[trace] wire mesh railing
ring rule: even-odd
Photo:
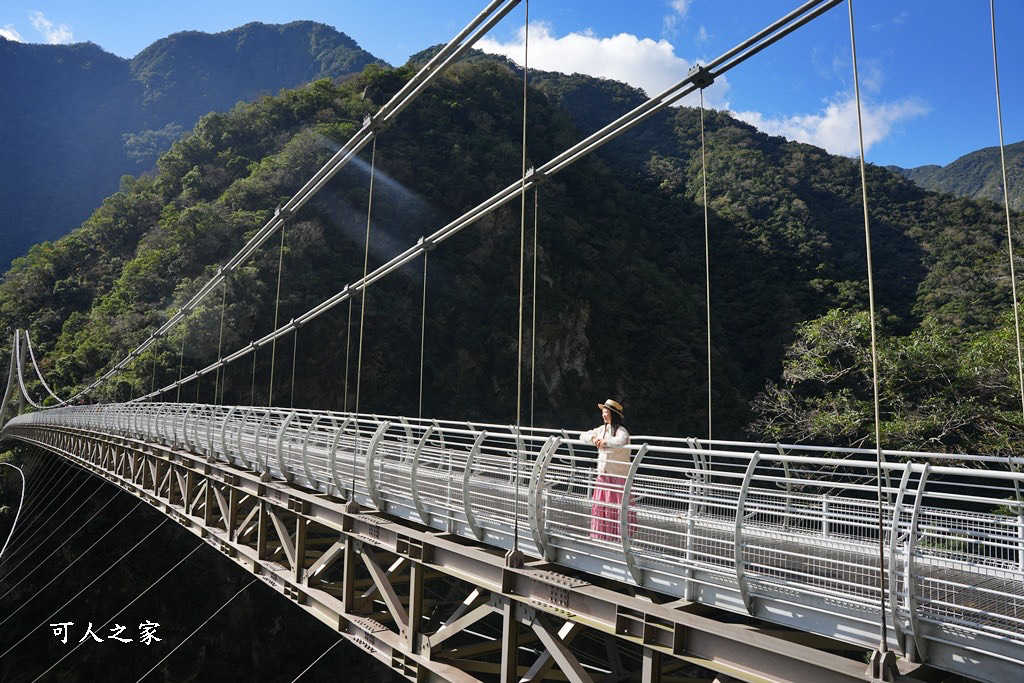
[[[875,450],[634,436],[628,476],[597,478],[595,447],[564,431],[488,424],[276,408],[172,403],[131,403],[57,408],[23,415],[10,421],[8,429],[48,426],[84,429],[162,443],[385,511],[389,514],[506,548],[511,548],[518,518],[523,552],[574,568],[769,619],[780,609],[815,615],[802,623],[806,629],[854,641],[875,637],[881,589],[892,617],[890,636],[895,646],[924,653],[929,639],[982,638],[999,643],[1003,658],[1024,662],[1024,519],[1019,497],[1021,459],[884,451],[882,494],[883,544],[888,550],[882,583],[878,574],[878,509]]]

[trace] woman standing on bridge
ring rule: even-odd
[[[593,491],[590,527],[590,536],[596,540],[613,541],[618,539],[620,532],[620,514],[625,478],[630,469],[629,432],[623,424],[623,409],[620,403],[608,398],[603,404],[598,404],[604,424],[580,435],[580,440],[593,444],[598,448],[597,475]],[[635,513],[630,511],[629,523],[631,527],[636,523]]]

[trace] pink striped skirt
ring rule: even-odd
[[[594,539],[604,541],[618,541],[620,537],[620,515],[625,478],[621,476],[604,474],[598,476],[595,482],[592,498],[593,503],[592,507],[590,525],[590,536]],[[629,535],[635,534],[636,513],[630,509],[628,513]]]

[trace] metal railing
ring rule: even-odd
[[[7,424],[10,430],[40,426],[84,429],[162,443],[379,509],[392,515],[510,549],[518,517],[522,551],[566,566],[868,646],[876,641],[880,584],[885,588],[892,645],[921,659],[931,646],[950,645],[980,651],[1024,667],[1024,514],[1019,495],[1024,459],[884,451],[881,531],[887,552],[884,581],[879,582],[876,465],[873,450],[634,436],[629,473],[610,486],[622,502],[594,503],[596,450],[565,431],[462,422],[258,407],[163,403],[61,407],[20,416]]]

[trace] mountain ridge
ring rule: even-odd
[[[0,37],[0,86],[6,95],[0,102],[0,212],[0,265],[25,253],[32,244],[62,236],[86,219],[104,198],[117,191],[121,175],[145,173],[174,140],[194,126],[200,116],[319,78],[341,78],[379,60],[360,48],[349,36],[321,23],[303,21],[280,25],[254,23],[215,34],[184,32],[160,39],[131,59],[122,58],[91,42],[55,45],[19,43]],[[184,51],[183,41],[193,46]]]

